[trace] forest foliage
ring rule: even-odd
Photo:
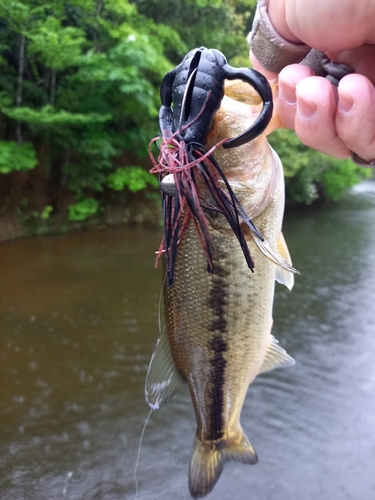
[[[157,132],[160,81],[166,72],[179,62],[189,49],[202,45],[216,48],[225,53],[233,66],[248,65],[248,48],[245,37],[251,26],[255,0],[145,0],[141,2],[122,0],[0,0],[0,180],[16,172],[27,172],[39,166],[43,171],[46,193],[45,206],[40,209],[40,216],[47,218],[57,203],[57,196],[69,194],[71,201],[66,213],[70,220],[83,220],[98,212],[105,203],[107,191],[135,192],[157,188],[157,181],[145,170],[148,143]],[[291,132],[282,130],[271,140],[283,160],[287,178],[288,198],[290,202],[309,203],[322,193],[334,200],[349,186],[358,181],[363,172],[348,161],[344,162],[323,156],[301,145]],[[10,204],[28,205],[21,191],[7,199]]]

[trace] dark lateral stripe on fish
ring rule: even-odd
[[[224,336],[227,332],[226,307],[227,303],[226,282],[225,278],[230,274],[222,265],[216,263],[214,275],[212,277],[212,285],[209,298],[209,307],[213,312],[214,318],[210,326],[210,331],[214,334],[210,343],[211,351],[213,355],[210,359],[211,371],[210,369],[211,378],[209,399],[210,397],[210,417],[209,432],[210,440],[214,441],[222,438],[224,434],[224,420],[223,416],[224,410],[224,391],[226,360],[224,354],[227,350],[227,343]]]
[[[214,357],[210,359],[211,368],[211,392],[210,396],[211,400],[210,405],[210,440],[215,441],[221,439],[224,434],[224,420],[223,416],[224,404],[224,389],[225,375],[226,361],[223,354],[227,349],[227,343],[222,339],[220,335],[216,334],[212,340],[210,347],[214,353]]]

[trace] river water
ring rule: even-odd
[[[0,500],[94,500],[134,499],[135,485],[133,476],[143,424],[148,414],[143,388],[148,362],[158,335],[157,319],[161,272],[153,268],[154,250],[158,247],[161,230],[144,228],[117,228],[62,236],[42,237],[5,243],[0,246],[0,479]],[[259,376],[249,389],[242,415],[242,424],[259,456],[259,463],[253,467],[229,462],[209,499],[232,500],[248,499],[261,500],[374,500],[375,493],[375,184],[369,181],[360,186],[345,200],[333,206],[306,210],[286,215],[284,233],[295,265],[301,272],[291,293],[277,284],[273,333],[296,361],[296,365]],[[195,421],[189,395],[185,390],[152,416],[145,431],[137,473],[139,485],[138,500],[189,499],[187,476],[190,452],[195,430]]]

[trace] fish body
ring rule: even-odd
[[[189,474],[189,490],[194,499],[203,497],[212,490],[227,460],[235,460],[250,464],[258,462],[256,453],[242,430],[240,416],[248,387],[258,374],[278,366],[294,364],[293,360],[278,344],[271,334],[275,278],[292,288],[294,275],[279,268],[264,255],[265,251],[253,237],[245,223],[243,231],[255,264],[254,274],[248,267],[237,239],[223,215],[211,210],[206,210],[213,251],[213,274],[207,273],[207,261],[192,223],[188,227],[179,245],[173,286],[164,285],[165,326],[150,365],[146,383],[146,397],[151,407],[158,408],[170,398],[181,383],[188,383],[197,421],[197,428],[191,459]],[[281,162],[263,135],[257,139],[234,150],[217,149],[214,157],[223,170],[236,196],[270,247],[277,248],[286,261],[291,261],[281,233],[284,204],[284,182]],[[235,98],[244,85],[234,83],[227,92],[232,96],[223,99],[208,140],[215,143],[226,137],[232,137],[245,128],[256,118],[258,107]],[[209,200],[209,194],[200,186],[204,198]]]

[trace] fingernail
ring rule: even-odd
[[[353,99],[347,94],[343,92],[339,92],[339,98],[338,107],[340,112],[345,114],[349,112],[351,109],[354,103]]]
[[[295,86],[289,84],[285,82],[283,82],[279,89],[280,97],[289,105],[294,105],[296,102],[296,91]]]
[[[306,100],[300,97],[298,100],[298,112],[302,117],[304,119],[311,119],[312,117],[315,113],[317,109],[317,105],[314,103],[310,101],[306,101]]]

